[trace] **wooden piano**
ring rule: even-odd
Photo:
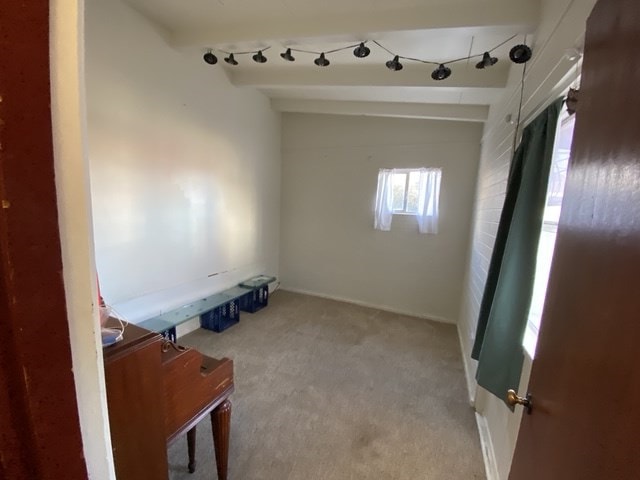
[[[195,471],[195,433],[197,423],[210,413],[211,418],[217,470],[219,480],[227,480],[228,450],[230,427],[231,404],[228,398],[234,389],[232,360],[226,358],[218,359],[205,356],[194,349],[182,347],[166,340],[160,335],[130,324],[125,329],[123,340],[104,349],[105,376],[114,462],[118,480],[155,480],[168,479],[167,446],[187,433],[188,447],[188,468],[190,472]]]

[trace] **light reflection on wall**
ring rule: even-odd
[[[100,275],[106,278],[120,277],[120,281],[105,288],[112,302],[119,302],[165,288],[168,280],[176,285],[256,261],[256,208],[249,193],[255,189],[242,174],[238,155],[231,145],[209,135],[211,144],[200,151],[216,151],[216,156],[194,155],[186,146],[161,142],[144,134],[124,145],[136,145],[134,149],[105,149],[102,161],[94,159],[93,182],[97,258]],[[181,161],[176,161],[173,152],[182,150]],[[121,276],[126,270],[126,279]]]
[[[157,312],[163,302],[170,304],[191,300],[202,292],[210,293],[258,273],[277,274],[279,218],[278,194],[280,173],[280,116],[271,110],[268,99],[260,94],[231,86],[222,71],[213,71],[185,54],[169,48],[149,24],[109,2],[95,2],[88,32],[86,50],[88,131],[95,233],[96,261],[103,294],[110,304],[138,303],[141,318]],[[110,25],[118,24],[117,36]]]

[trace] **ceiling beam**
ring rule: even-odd
[[[264,66],[250,67],[234,71],[231,67],[227,71],[231,82],[237,86],[267,87],[280,86],[363,86],[428,87],[471,88],[503,88],[507,84],[509,62],[502,62],[503,66],[499,64],[489,69],[480,70],[461,64],[451,65],[452,73],[446,80],[436,81],[431,78],[432,65],[409,65],[399,72],[391,72],[382,65],[334,65],[324,68],[313,66],[306,66],[286,68],[268,67]]]
[[[267,21],[236,23],[225,23],[214,20],[205,27],[172,32],[170,43],[176,47],[210,47],[237,42],[263,42],[277,40],[285,40],[336,35],[359,34],[366,36],[372,33],[405,30],[510,26],[516,27],[520,33],[529,33],[535,31],[540,13],[539,2],[528,0],[491,0],[480,2],[476,0],[467,0],[463,3],[431,5],[409,8],[401,8],[382,11],[374,9],[366,11],[358,11],[355,17],[351,15],[316,15],[306,18],[285,17],[271,18]]]
[[[423,104],[417,103],[387,102],[337,101],[310,100],[271,99],[271,104],[273,109],[280,112],[352,115],[358,115],[428,119],[462,121],[481,122],[487,121],[489,107],[482,105]]]

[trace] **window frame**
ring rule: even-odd
[[[527,321],[521,344],[526,355],[533,360],[535,355],[548,287],[548,282],[551,271],[557,235],[559,220],[551,220],[546,216],[551,185],[549,183],[539,238],[536,267],[534,279],[534,288],[532,292],[531,303],[527,317]],[[558,164],[560,157],[568,162],[571,154],[571,147],[567,150],[558,145],[562,135],[562,131],[568,123],[573,123],[572,130],[572,140],[575,127],[575,115],[571,115],[564,109],[558,120],[558,126],[554,142],[554,149],[551,168]],[[546,235],[552,234],[554,238],[549,254],[544,259],[540,257],[540,249]],[[537,281],[543,282],[545,289],[540,298],[536,296]],[[564,200],[564,191],[566,187],[566,178],[567,172],[565,171],[562,200],[560,206],[560,211]]]
[[[392,210],[392,215],[407,215],[414,216],[419,213],[416,210],[415,212],[407,211],[408,197],[409,189],[410,173],[418,173],[419,175],[421,167],[414,168],[392,168],[392,175],[401,174],[405,174],[405,183],[403,199],[403,206],[402,210]]]

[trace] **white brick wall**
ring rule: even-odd
[[[488,479],[507,479],[520,419],[505,408],[501,401],[476,386],[475,377],[476,362],[470,359],[480,305],[505,194],[511,156],[515,125],[508,124],[504,118],[510,113],[515,121],[518,115],[522,66],[512,65],[507,87],[501,101],[491,106],[488,120],[484,130],[477,182],[470,243],[467,259],[458,326],[469,388],[470,397],[480,415],[479,420],[484,445],[489,447],[485,453]],[[575,64],[564,57],[565,50],[581,44],[586,19],[596,0],[543,0],[540,24],[533,41],[529,38],[527,43],[533,46],[534,56],[528,64],[523,98],[522,123],[525,124],[565,91],[578,74]],[[528,379],[528,372],[524,371],[523,378]],[[524,366],[530,368],[530,362]]]

